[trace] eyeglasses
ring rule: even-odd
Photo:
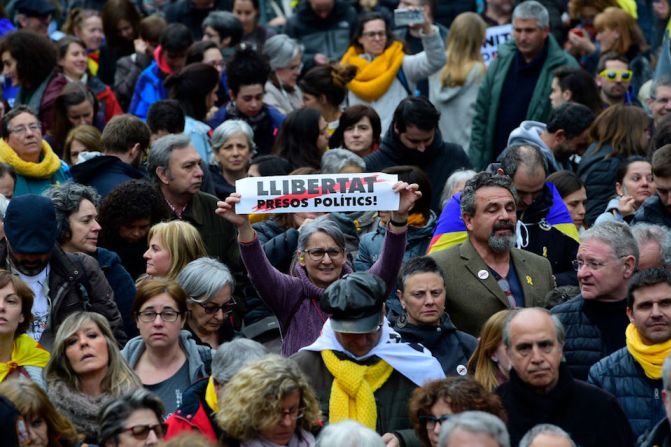
[[[581,259],[577,259],[572,261],[572,265],[575,270],[578,271],[585,266],[593,271],[597,271],[601,269],[611,262],[609,261],[600,261],[590,260],[586,261]],[[622,257],[617,258],[621,259]]]
[[[425,416],[419,416],[420,423],[424,424],[428,430],[433,430],[437,424],[441,424],[441,425],[451,417],[451,415],[444,415],[436,417],[437,416]]]
[[[142,322],[149,323],[155,321],[156,317],[159,316],[163,322],[175,322],[181,314],[180,312],[171,309],[167,309],[160,312],[157,312],[153,310],[149,310],[138,312],[138,317]]]
[[[29,130],[34,133],[41,132],[41,124],[39,123],[31,123],[33,124],[25,125],[20,125],[16,127],[11,128],[7,128],[10,133],[15,133],[19,135],[23,135],[24,134]]]
[[[611,81],[630,81],[634,73],[630,70],[612,70],[606,69],[599,73],[600,76],[607,79]]]
[[[303,68],[303,63],[300,63],[298,64],[285,67],[280,67],[282,68],[289,71],[301,71]]]
[[[137,425],[127,428],[123,429],[122,432],[129,432],[135,439],[140,440],[145,440],[148,436],[150,431],[154,431],[157,438],[162,438],[167,430],[167,424],[159,423],[161,424],[145,425]]]
[[[366,32],[363,32],[362,35],[363,37],[370,38],[374,38],[378,37],[381,38],[386,36],[386,31],[370,31]]]
[[[297,420],[302,418],[304,416],[305,412],[305,408],[301,407],[299,408],[293,408],[289,410],[281,410],[280,413],[280,418],[283,419],[288,416],[293,420]]]
[[[203,303],[196,301],[192,298],[193,301],[204,309],[205,313],[209,315],[213,315],[217,313],[221,310],[225,316],[226,316],[233,312],[236,304],[235,300],[231,298],[229,301],[221,305],[217,305],[212,303]]]
[[[313,261],[319,261],[323,259],[325,255],[329,254],[328,255],[331,260],[340,258],[343,254],[343,250],[340,248],[326,248],[328,249],[320,248],[314,248],[312,249],[308,249],[304,250],[309,256]]]

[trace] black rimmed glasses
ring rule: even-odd
[[[160,423],[160,424],[137,425],[123,429],[122,432],[130,432],[131,436],[138,440],[144,440],[148,437],[150,430],[154,432],[157,438],[162,439],[167,430],[167,424]]]
[[[138,316],[139,320],[145,323],[149,323],[154,322],[157,316],[159,316],[163,322],[173,322],[177,321],[181,313],[175,310],[171,309],[164,309],[163,311],[157,312],[153,310],[147,310],[138,312]]]
[[[433,430],[437,423],[441,425],[451,417],[451,415],[434,416],[432,415],[425,415],[419,417],[420,423],[425,425],[428,430]]]
[[[313,261],[319,261],[323,259],[325,255],[328,255],[330,259],[338,259],[344,254],[344,250],[340,248],[313,248],[304,250]]]
[[[221,310],[225,317],[232,313],[236,305],[237,304],[233,298],[221,305],[219,305],[212,303],[203,303],[199,302],[192,298],[194,302],[202,307],[205,313],[209,315],[213,315],[217,313]]]

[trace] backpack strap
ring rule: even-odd
[[[397,73],[396,78],[399,80],[409,96],[414,96],[414,94],[410,88],[408,81],[403,69],[402,64],[401,66]]]

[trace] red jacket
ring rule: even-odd
[[[221,431],[213,420],[214,414],[213,410],[209,407],[205,401],[205,392],[209,378],[205,378],[196,382],[184,392],[182,405],[165,421],[168,427],[164,440],[168,440],[184,432],[197,431],[215,443],[217,444]]]

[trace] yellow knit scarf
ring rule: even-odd
[[[358,69],[356,76],[348,85],[349,90],[353,92],[356,96],[366,101],[375,101],[386,93],[394,80],[400,68],[404,58],[403,45],[399,42],[395,41],[383,53],[371,61],[361,57],[357,49],[351,45],[341,60],[341,64],[350,64],[356,66]]]
[[[640,337],[638,331],[634,325],[630,323],[626,330],[626,343],[628,351],[636,361],[640,364],[648,378],[655,379],[660,379],[662,376],[662,367],[664,361],[671,351],[671,340],[667,340],[666,342],[652,345],[648,345],[644,344]]]
[[[26,177],[39,178],[49,178],[61,168],[61,161],[46,141],[42,140],[42,150],[41,159],[38,163],[28,162],[21,159],[17,154],[7,143],[4,139],[0,139],[0,161],[4,162],[14,167],[18,174]]]
[[[218,398],[215,385],[214,380],[212,376],[210,376],[206,389],[205,394],[205,400],[208,406],[215,412],[219,411],[218,402]]]
[[[376,429],[377,409],[373,393],[385,383],[394,369],[383,359],[370,366],[359,365],[349,360],[341,360],[330,350],[321,351],[321,356],[329,372],[334,376],[329,403],[329,423],[334,423],[346,419],[352,419],[374,430]]]
[[[50,354],[40,344],[35,341],[28,335],[22,334],[15,339],[10,361],[5,363],[0,363],[0,383],[11,373],[19,367],[32,366],[44,368],[50,359]]]

